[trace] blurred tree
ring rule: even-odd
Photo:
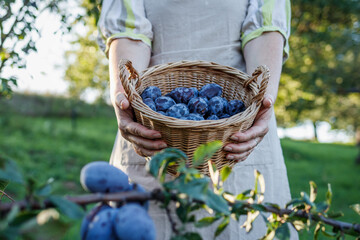
[[[108,62],[104,54],[100,51],[96,41],[96,27],[100,14],[101,0],[84,0],[80,6],[87,12],[83,17],[83,21],[86,23],[84,27],[88,28],[85,36],[77,35],[77,39],[73,42],[76,49],[66,52],[65,56],[67,60],[67,69],[65,74],[65,78],[70,84],[69,92],[71,96],[79,98],[90,89],[98,92],[98,100],[104,101],[108,100],[108,87],[109,81],[108,66]]]
[[[351,125],[355,132],[356,126],[353,119],[359,117],[358,108],[350,109],[356,105],[352,105],[348,102],[360,93],[360,88],[360,42],[360,1],[356,0],[351,1],[341,0],[292,0],[292,19],[291,23],[292,31],[290,39],[291,50],[289,59],[284,68],[276,111],[279,125],[287,127],[308,119],[313,120],[315,132],[318,121],[328,121],[335,128]],[[343,104],[339,104],[340,100]]]
[[[90,25],[90,29],[86,35],[87,36],[78,36],[78,39],[74,43],[79,47],[75,50],[67,51],[65,55],[68,63],[67,64],[68,66],[65,73],[65,80],[69,81],[70,85],[69,92],[71,96],[80,98],[88,89],[96,90],[99,94],[99,99],[106,101],[108,97],[108,91],[109,79],[107,59],[103,53],[99,49],[95,39],[96,37],[94,33],[95,32],[94,27]]]
[[[9,95],[12,91],[12,87],[17,85],[16,69],[25,68],[26,66],[25,56],[33,51],[37,51],[35,42],[41,34],[35,24],[36,20],[43,12],[48,11],[59,15],[62,23],[62,29],[58,29],[64,31],[70,28],[71,22],[75,21],[75,19],[71,19],[72,15],[67,11],[65,6],[66,2],[65,0],[0,0],[0,60],[0,97]],[[5,75],[5,68],[7,73]]]

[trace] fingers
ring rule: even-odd
[[[155,130],[149,129],[142,125],[133,121],[132,119],[123,119],[120,121],[119,128],[121,132],[124,137],[128,135],[132,135],[137,136],[148,139],[160,139],[161,137],[161,133]]]
[[[125,110],[129,108],[130,104],[124,93],[118,93],[115,98],[115,102],[118,107],[122,110]]]
[[[255,122],[255,123],[251,128],[244,132],[238,132],[231,136],[230,140],[231,139],[235,141],[240,143],[242,142],[246,142],[252,139],[254,139],[260,137],[264,137],[268,131],[269,131],[268,126],[266,121],[259,120]]]
[[[263,106],[266,108],[271,108],[274,102],[274,99],[272,95],[266,94],[268,95],[265,95],[263,102]]]

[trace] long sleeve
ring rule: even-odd
[[[290,27],[291,11],[290,0],[249,0],[249,4],[246,17],[243,24],[241,34],[242,48],[251,40],[255,38],[260,36],[264,32],[276,31],[282,34],[284,38],[284,48],[283,61],[285,62],[289,55],[289,45],[288,40],[290,33]]]
[[[146,17],[143,0],[104,0],[102,4],[101,13],[98,23],[98,43],[101,49],[108,55],[108,51],[110,44],[114,39],[123,38],[128,38],[136,40],[140,40],[151,47],[151,43],[153,36],[152,27],[150,21]]]

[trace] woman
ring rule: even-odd
[[[238,144],[228,144],[223,148],[228,151],[227,158],[238,160],[224,188],[235,194],[254,187],[254,169],[258,170],[264,175],[266,184],[265,201],[276,203],[283,207],[290,198],[288,181],[279,139],[276,132],[276,123],[273,111],[273,107],[277,94],[282,65],[283,61],[288,57],[288,39],[290,28],[290,4],[288,0],[261,1],[253,0],[246,1],[232,0],[221,1],[215,0],[196,1],[192,0],[126,0],[116,1],[104,0],[99,23],[100,36],[99,44],[109,58],[111,100],[117,117],[119,129],[110,162],[126,172],[132,181],[139,183],[149,190],[158,186],[157,182],[145,171],[145,157],[167,147],[159,132],[147,128],[133,121],[133,114],[119,79],[118,64],[121,59],[129,59],[139,72],[152,65],[183,60],[205,60],[237,68],[251,74],[258,65],[268,65],[271,74],[265,99],[252,127],[244,133],[238,132],[231,137]],[[254,222],[254,230],[247,234],[239,223],[232,222],[224,232],[220,235],[219,239],[257,239],[263,236],[267,230],[261,216]],[[169,223],[163,210],[153,206],[149,212],[157,225],[157,239],[170,239],[171,231]],[[214,228],[198,230],[204,239],[213,239]],[[296,232],[291,238],[297,239]]]

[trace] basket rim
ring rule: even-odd
[[[136,73],[136,77],[128,78],[129,84],[130,96],[132,100],[130,102],[134,110],[139,112],[148,119],[172,128],[189,129],[196,129],[200,130],[204,128],[216,128],[238,126],[247,121],[253,119],[254,115],[258,112],[260,106],[254,101],[242,112],[227,118],[216,120],[209,120],[195,121],[179,119],[163,115],[151,109],[143,102],[139,92],[139,90],[142,81],[148,77],[156,76],[160,73],[173,69],[182,68],[197,69],[201,68],[214,70],[233,76],[243,82],[243,86],[245,83],[248,90],[255,96],[260,92],[260,86],[255,79],[258,77],[252,77],[238,69],[216,63],[199,60],[195,61],[189,60],[184,60],[180,61],[155,65],[146,69],[139,74]]]

